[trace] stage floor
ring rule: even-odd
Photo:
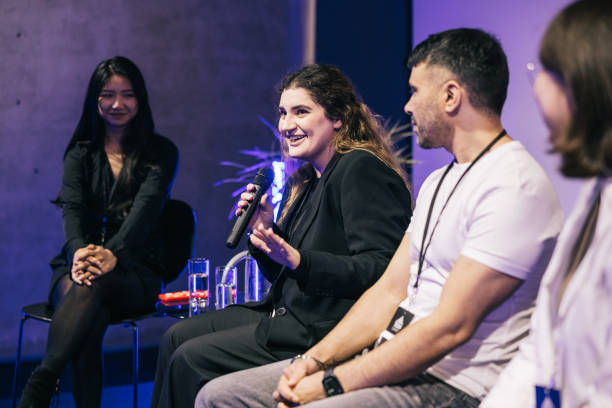
[[[105,387],[102,394],[102,408],[133,408],[132,391],[132,384],[120,386]],[[139,383],[139,387],[138,406],[144,408],[149,408],[150,406],[153,382],[146,382],[144,383]],[[75,407],[71,392],[61,392],[59,408],[73,408]],[[0,399],[0,408],[11,408],[12,399]],[[55,406],[52,400],[51,407]]]

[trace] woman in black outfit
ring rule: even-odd
[[[171,141],[154,133],[154,125],[143,77],[136,65],[125,57],[114,57],[100,63],[91,77],[81,117],[65,153],[62,185],[57,201],[62,208],[65,243],[60,254],[50,262],[53,270],[49,300],[56,309],[49,330],[46,352],[41,364],[32,374],[23,393],[20,407],[48,407],[58,377],[68,363],[72,362],[73,393],[77,408],[100,406],[102,382],[101,342],[110,320],[153,311],[161,285],[163,248],[159,217],[172,185],[178,164],[178,151]]]
[[[272,222],[272,209],[264,197],[252,224],[249,246],[266,278],[273,283],[268,295],[261,302],[238,305],[185,320],[171,327],[162,338],[151,407],[193,407],[197,392],[207,381],[224,374],[289,358],[308,349],[333,328],[360,295],[381,276],[407,228],[411,214],[411,199],[399,165],[385,142],[382,129],[366,106],[358,101],[351,84],[336,67],[311,64],[286,78],[280,87],[279,124],[287,155],[306,162],[288,181],[283,201],[283,210],[277,223]],[[248,192],[243,194],[239,205],[242,209],[253,196]]]

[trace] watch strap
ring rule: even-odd
[[[324,370],[323,385],[327,397],[337,395],[345,393],[344,392],[343,388],[338,379],[333,372],[333,367],[329,367]]]

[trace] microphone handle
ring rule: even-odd
[[[233,228],[228,237],[225,245],[230,248],[235,248],[243,234],[260,202],[261,198],[265,192],[261,186],[255,184],[255,190],[253,199],[237,218]]]

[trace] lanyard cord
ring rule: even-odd
[[[460,177],[447,198],[439,214],[426,246],[425,242],[436,198],[444,179],[450,171],[451,168],[456,161],[456,158],[448,165],[439,182],[435,190],[429,209],[424,229],[421,246],[419,253],[419,262],[417,275],[413,288],[417,289],[425,258],[425,255],[431,243],[435,231],[439,223],[441,216],[451,197],[464,177],[479,159],[487,153],[492,148],[494,144],[502,138],[507,133],[503,128],[499,135],[488,144],[478,155]]]

